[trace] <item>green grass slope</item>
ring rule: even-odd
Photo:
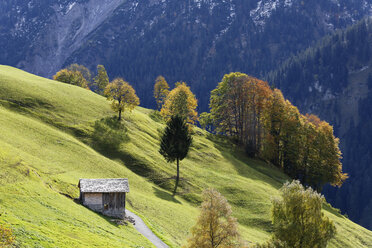
[[[77,185],[79,178],[99,178],[122,177],[129,178],[130,188],[127,207],[141,215],[152,229],[172,247],[180,247],[187,238],[189,229],[194,224],[197,217],[201,191],[207,187],[214,187],[227,197],[239,222],[243,238],[252,242],[262,242],[269,238],[272,228],[270,220],[271,197],[278,195],[278,189],[288,178],[278,170],[262,162],[249,159],[229,142],[195,128],[194,143],[188,157],[181,162],[181,195],[173,198],[170,190],[172,185],[169,179],[175,172],[175,166],[165,162],[158,152],[159,140],[159,133],[165,125],[151,118],[151,110],[137,108],[131,113],[124,113],[128,138],[116,149],[101,149],[92,141],[92,135],[95,131],[95,122],[113,115],[106,100],[102,97],[84,89],[35,76],[11,67],[0,65],[0,223],[6,223],[14,229],[19,247],[151,247],[150,243],[131,226],[117,226],[107,218],[95,213],[76,203],[71,198],[78,197]],[[372,245],[372,232],[357,225],[338,213],[335,209],[325,205],[325,213],[336,223],[338,234],[329,247],[367,247]]]

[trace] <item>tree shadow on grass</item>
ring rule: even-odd
[[[94,125],[94,130],[91,136],[93,142],[93,146],[99,150],[104,151],[107,153],[113,151],[118,151],[121,143],[125,143],[130,141],[129,137],[127,133],[127,129],[122,122],[118,121],[116,117],[108,117],[96,121]]]
[[[161,190],[155,187],[153,187],[153,189],[155,193],[156,196],[161,199],[176,203],[181,204],[181,202],[176,199],[173,195],[168,192],[164,190]]]
[[[285,181],[289,180],[289,177],[284,174],[280,169],[269,163],[259,158],[249,157],[244,150],[241,144],[235,139],[220,135],[209,134],[206,138],[213,142],[216,148],[224,158],[232,163],[239,174],[244,177],[254,180],[260,180],[272,185],[277,188],[280,188]]]
[[[125,166],[134,173],[145,178],[165,191],[155,190],[156,196],[162,199],[179,203],[181,203],[173,198],[170,192],[174,189],[173,177],[169,178],[169,176],[164,172],[159,171],[154,168],[151,163],[144,158],[137,156],[137,154],[128,152],[124,149],[120,149],[120,146],[130,141],[130,139],[127,134],[127,129],[122,122],[118,121],[116,116],[101,119],[96,121],[94,125],[94,130],[90,136],[91,142],[88,142],[92,148],[102,155],[112,160],[121,160]],[[186,191],[181,194],[177,192],[179,196],[191,202],[197,203],[201,200],[194,195],[188,193],[192,185],[182,178],[180,181],[179,189]]]
[[[120,148],[122,144],[131,141],[127,133],[127,129],[123,123],[117,120],[117,117],[110,117],[95,121],[94,130],[91,136],[91,146],[98,152],[104,156],[112,160],[121,160],[125,166],[133,172],[138,175],[146,178],[160,187],[167,190],[172,190],[172,184],[166,180],[164,180],[165,176],[162,173],[155,170],[148,161],[139,157]]]

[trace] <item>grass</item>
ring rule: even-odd
[[[194,224],[198,214],[198,205],[201,200],[201,193],[204,188],[213,187],[220,191],[232,205],[234,216],[238,218],[240,230],[243,238],[251,242],[262,242],[269,238],[272,227],[270,219],[271,197],[279,195],[278,189],[288,178],[277,169],[263,162],[247,158],[244,153],[235,147],[227,140],[195,128],[194,143],[188,157],[181,162],[181,182],[180,195],[175,197],[170,196],[174,181],[169,179],[175,174],[175,165],[166,163],[158,152],[160,132],[164,127],[151,110],[138,107],[131,113],[124,113],[123,129],[126,133],[124,142],[114,146],[97,146],[93,138],[97,133],[97,123],[105,123],[104,130],[111,124],[107,121],[113,114],[106,99],[87,90],[38,77],[10,67],[0,65],[0,222],[6,223],[14,229],[19,247],[151,247],[150,243],[131,226],[117,226],[107,218],[93,212],[74,202],[71,198],[78,197],[77,183],[80,178],[99,178],[122,177],[129,178],[130,190],[128,197],[128,207],[143,216],[148,226],[172,247],[180,247],[187,238],[190,227]],[[330,247],[367,247],[372,245],[372,233],[347,219],[329,206],[325,206],[325,212],[336,224],[338,232],[336,238],[332,240]]]

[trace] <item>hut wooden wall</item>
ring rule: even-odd
[[[103,204],[105,208],[105,210],[110,209],[121,209],[125,208],[125,197],[126,197],[125,193],[106,193],[104,194],[103,195]]]

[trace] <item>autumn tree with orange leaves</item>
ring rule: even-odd
[[[246,148],[247,152],[251,155],[258,155],[261,149],[264,132],[263,125],[265,113],[267,110],[269,96],[273,93],[267,83],[239,72],[225,75],[222,81],[218,85],[216,89],[211,92],[211,97],[210,104],[212,117],[218,132],[236,137]]]
[[[217,133],[223,134],[232,137],[245,147],[248,156],[257,156],[271,162],[282,170],[293,179],[298,179],[304,184],[309,185],[320,192],[324,184],[329,183],[335,186],[340,186],[347,178],[347,174],[342,172],[341,155],[339,147],[339,140],[334,136],[332,127],[329,123],[322,121],[315,115],[302,115],[296,107],[286,100],[279,89],[271,89],[265,82],[238,72],[225,75],[215,90],[211,91],[210,106],[210,117]]]

